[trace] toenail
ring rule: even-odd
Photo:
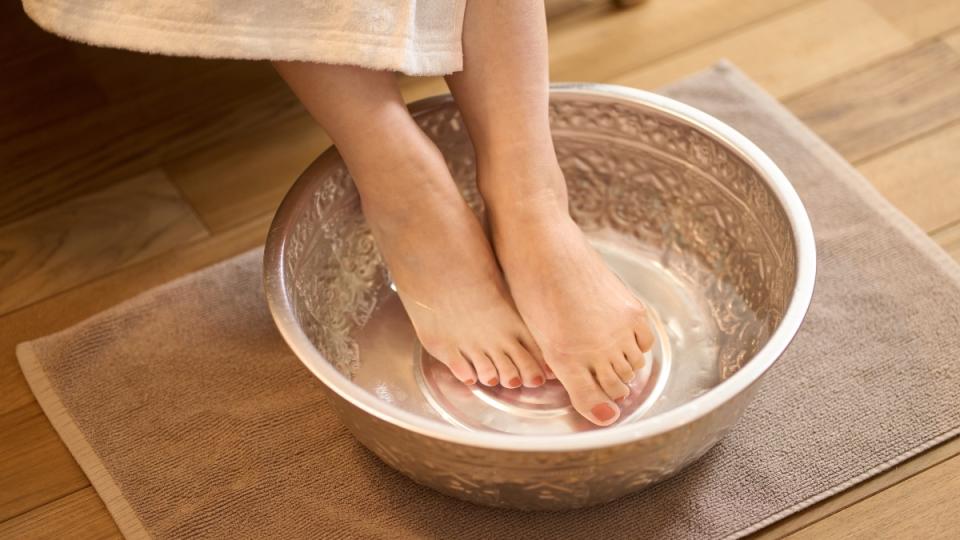
[[[538,375],[532,378],[531,383],[535,386],[539,386],[543,384],[544,380],[542,376]]]
[[[509,380],[508,386],[513,388],[516,387],[520,386],[522,382],[520,378],[519,377],[515,377]]]
[[[462,381],[467,385],[471,385],[475,384],[476,380],[472,378]]]
[[[497,384],[498,383],[498,379],[495,377],[490,379],[489,379],[486,384],[490,386],[493,386]]]
[[[613,408],[606,403],[602,403],[594,406],[591,410],[592,414],[599,420],[602,422],[612,419],[616,414]]]

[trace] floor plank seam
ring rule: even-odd
[[[64,494],[56,498],[49,500],[31,508],[20,512],[14,515],[8,517],[0,521],[0,526],[13,520],[49,505],[60,501],[65,498],[73,495],[92,486],[90,484],[88,480],[87,484],[74,490]]]
[[[76,284],[70,288],[36,300],[7,312],[0,314],[0,323],[5,318],[43,302],[52,301],[59,296],[64,295],[95,282],[107,279],[121,272],[155,260],[158,258],[168,256],[171,252],[183,249],[188,249],[204,242],[223,236],[228,235],[233,231],[258,221],[269,215],[274,214],[276,210],[270,210],[256,215],[223,231],[188,242],[135,263],[133,265],[116,268],[106,273]],[[170,279],[177,279],[183,275]],[[219,261],[213,261],[211,265]],[[133,295],[140,294],[141,291]]]
[[[606,76],[602,82],[608,82],[652,65],[669,59],[677,55],[685,53],[691,50],[723,39],[737,33],[790,14],[818,3],[826,3],[832,0],[804,0],[794,4],[732,28],[722,31],[715,35],[707,37],[703,40],[691,42],[681,49],[651,59],[640,63],[628,69]]]
[[[928,236],[933,236],[960,225],[960,216],[956,219],[946,224],[937,227],[928,232]]]
[[[785,535],[783,537],[798,533],[840,512],[852,507],[878,495],[916,476],[932,469],[960,455],[960,448],[956,452],[952,453],[922,469],[920,469],[890,484],[879,489],[860,499],[852,501],[824,515]]]
[[[914,134],[889,146],[876,150],[850,162],[855,166],[859,166],[905,146],[934,135],[939,132],[954,128],[960,123],[960,118],[957,118],[923,131]],[[943,225],[938,228],[943,228]]]
[[[777,99],[788,106],[791,101],[805,97],[822,89],[850,77],[862,74],[896,58],[910,53],[917,49],[939,42],[944,43],[938,35],[911,42],[909,47],[896,50],[848,70],[829,77],[811,86],[796,90]],[[958,60],[960,60],[960,53],[957,53]]]
[[[780,521],[787,516],[796,514],[839,495],[855,487],[892,470],[927,452],[960,436],[960,425],[939,435],[902,454],[893,457],[870,468],[858,475],[843,482],[824,492],[771,515],[746,529],[732,533],[729,537],[743,537],[760,531]],[[906,479],[905,478],[853,502],[849,506],[859,503],[893,486]],[[944,461],[960,454],[960,447],[947,458],[921,470],[913,476],[927,470]],[[829,516],[824,516],[815,521],[785,535],[792,535]]]
[[[189,208],[194,217],[198,220],[206,233],[206,238],[210,238],[214,235],[212,227],[198,210],[193,202],[188,196],[178,182],[174,181],[166,168],[167,162],[161,162],[159,165],[160,170],[179,196]]]

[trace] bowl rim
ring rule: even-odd
[[[764,346],[736,373],[700,396],[669,411],[625,425],[615,425],[599,430],[568,434],[527,436],[503,433],[465,430],[407,411],[379,399],[358,387],[322,356],[297,323],[290,301],[285,293],[283,257],[297,202],[310,182],[304,179],[307,172],[338,155],[333,147],[321,154],[296,181],[281,203],[269,229],[264,252],[264,287],[270,311],[283,338],[301,361],[327,388],[366,413],[395,426],[428,437],[466,446],[496,450],[520,452],[547,452],[580,451],[627,444],[643,438],[655,436],[689,424],[717,409],[750,387],[774,364],[795,336],[806,314],[812,298],[816,269],[816,249],[812,226],[804,206],[789,180],[768,156],[746,137],[725,123],[698,109],[662,95],[625,86],[594,83],[569,82],[551,84],[551,95],[595,96],[637,103],[673,117],[708,134],[735,153],[763,177],[785,212],[793,232],[797,272],[791,299],[783,318]],[[412,114],[419,115],[453,100],[448,93],[418,100],[408,105]]]

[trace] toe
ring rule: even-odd
[[[635,377],[636,373],[632,362],[629,361],[626,352],[623,356],[613,359],[612,364],[614,370],[623,383],[630,383]],[[641,356],[641,366],[642,364],[642,353]]]
[[[540,365],[527,349],[518,341],[515,344],[508,347],[505,353],[512,361],[519,371],[524,386],[531,387],[538,387],[545,383],[545,375]]]
[[[461,350],[460,354],[472,364],[478,379],[481,383],[487,386],[493,386],[498,384],[499,380],[495,366],[488,357],[481,352],[477,351],[465,351]]]
[[[496,367],[498,374],[500,383],[507,388],[516,388],[522,385],[522,381],[519,371],[509,356],[501,351],[496,353],[486,353],[486,357],[490,359]]]
[[[643,352],[649,351],[652,347],[654,343],[654,337],[649,323],[645,316],[642,316],[634,328],[634,336],[637,344]]]
[[[456,378],[465,384],[474,384],[477,380],[476,375],[472,366],[459,352],[454,352],[436,358],[447,366]]]
[[[611,363],[607,362],[600,362],[594,369],[596,378],[602,388],[609,398],[618,401],[624,399],[629,393],[629,389],[623,382]]]
[[[637,371],[643,368],[645,361],[644,352],[635,332],[623,345],[624,358],[632,368],[632,370]]]
[[[619,407],[609,398],[588,369],[584,368],[579,368],[558,373],[558,377],[570,396],[571,403],[576,410],[588,420],[598,425],[603,426],[609,425],[616,421],[620,413]]]
[[[541,350],[535,341],[525,328],[518,338],[519,343],[525,348],[537,363],[538,363],[543,374],[547,380],[553,380],[557,378],[546,362]]]

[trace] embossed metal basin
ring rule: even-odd
[[[649,308],[657,342],[647,361],[648,376],[634,388],[616,425],[596,429],[573,413],[563,389],[556,382],[539,389],[465,387],[420,349],[361,213],[358,197],[345,166],[333,149],[321,155],[300,177],[279,208],[266,242],[265,289],[276,324],[293,351],[325,385],[331,406],[358,439],[383,460],[420,483],[475,503],[531,509],[566,509],[608,501],[668,477],[707,452],[733,424],[751,399],[757,382],[783,352],[799,328],[811,298],[815,271],[815,247],[809,219],[793,187],[771,160],[741,134],[703,112],[661,96],[624,87],[588,84],[553,85],[550,112],[557,152],[570,189],[572,213],[598,251]],[[478,213],[484,211],[474,183],[474,153],[451,97],[438,95],[410,106],[415,118],[440,148],[466,199]]]

